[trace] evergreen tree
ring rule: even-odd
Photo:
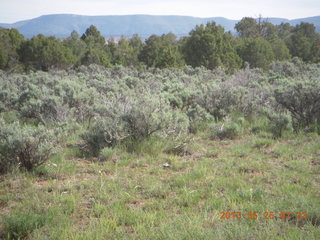
[[[131,48],[131,54],[130,64],[134,66],[138,66],[140,65],[139,56],[140,52],[141,52],[144,45],[143,41],[142,40],[139,35],[135,34],[129,39],[129,45]]]
[[[18,52],[17,52],[21,45],[23,41],[24,37],[15,29],[1,29],[0,27],[0,69],[9,69],[13,67],[19,63],[19,57]]]
[[[280,38],[277,37],[270,39],[270,41],[269,41],[273,50],[274,55],[275,59],[276,60],[281,61],[288,60],[290,57],[290,53],[288,48],[286,45],[284,40]]]
[[[85,42],[80,39],[80,36],[77,31],[73,31],[69,37],[63,41],[64,46],[65,46],[71,50],[75,58],[75,62],[78,64],[82,63],[81,62],[81,60],[84,56],[86,51],[86,46]]]
[[[229,33],[225,33],[223,28],[217,25],[213,22],[206,25],[207,26],[202,25],[196,26],[196,28],[190,32],[189,36],[183,40],[183,47],[182,47],[186,63],[194,67],[204,66],[210,69],[213,69],[217,67],[225,67],[228,71],[232,71],[240,66],[241,60],[237,54],[235,49],[232,43],[232,35]]]
[[[178,43],[174,34],[170,33],[169,34],[165,34],[160,37],[153,35],[148,38],[145,43],[139,55],[139,60],[141,61],[149,67],[168,68],[175,67],[179,67],[183,65],[182,57],[179,51],[178,47]]]
[[[317,34],[313,42],[313,44],[311,48],[311,61],[315,63],[319,63],[320,61],[320,34]]]
[[[235,25],[235,28],[238,33],[240,37],[247,38],[254,38],[259,36],[259,28],[257,22],[254,18],[246,17],[245,17]]]
[[[293,28],[289,23],[281,23],[281,24],[277,26],[277,33],[278,37],[285,40],[289,38],[291,34],[291,32]]]
[[[113,39],[112,39],[108,41],[108,48],[112,56],[112,64],[116,64],[124,66],[137,66],[139,65],[138,56],[141,50],[143,44],[140,38],[136,35],[137,36],[133,36],[133,38],[128,40],[128,39],[123,36],[120,39],[117,44]]]
[[[52,36],[50,37],[46,37],[40,34],[31,39],[24,42],[21,47],[20,52],[21,61],[28,67],[31,67],[45,71],[49,70],[51,68],[65,68],[71,66],[75,63],[75,58],[70,49],[64,46],[60,40]]]
[[[110,66],[110,55],[108,54],[108,50],[105,39],[101,34],[97,28],[95,26],[91,25],[85,32],[81,37],[81,41],[82,39],[86,44],[86,51],[81,61],[83,63],[81,64],[86,64],[86,65],[95,63],[96,64],[102,65],[107,67]]]
[[[313,24],[307,23],[302,22],[292,29],[290,37],[288,38],[286,42],[292,56],[300,57],[303,61],[310,62],[315,60],[316,62],[317,57],[313,55],[317,52],[317,50],[320,46],[319,47],[317,39],[319,34],[318,35],[315,31],[315,27]]]
[[[243,61],[248,62],[250,65],[252,67],[265,69],[266,70],[271,62],[275,60],[275,58],[271,44],[266,40],[260,37],[256,38],[247,38],[243,40],[241,45],[238,46],[238,52]]]
[[[104,37],[103,37],[98,29],[93,25],[90,26],[90,27],[86,29],[85,33],[81,36],[81,40],[85,41],[87,45],[101,46],[105,45],[105,41]]]

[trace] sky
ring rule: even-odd
[[[278,17],[291,19],[315,16],[320,16],[320,0],[130,0],[38,0],[0,0],[0,23],[11,23],[22,20],[38,17],[42,15],[49,14],[66,13],[84,15],[115,15],[138,14],[167,15],[180,15],[200,17],[224,17],[236,20],[246,16],[251,17]]]

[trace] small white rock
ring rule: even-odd
[[[167,168],[171,166],[169,163],[164,163],[162,166],[165,168]]]

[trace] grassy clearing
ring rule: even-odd
[[[75,145],[66,147],[62,153],[54,157],[45,165],[39,168],[33,174],[19,172],[2,176],[0,181],[1,237],[5,239],[320,239],[320,137],[316,135],[304,135],[276,140],[260,135],[247,135],[230,140],[211,140],[204,134],[198,133],[189,144],[187,153],[183,156],[161,153],[153,154],[154,143],[149,146],[149,152],[145,149],[131,153],[106,149],[103,156],[105,161],[92,162],[84,159]],[[244,215],[250,212],[257,212],[259,219],[220,219],[222,212],[240,212]],[[300,220],[294,217],[284,220],[279,218],[279,212],[307,212],[309,218]],[[264,212],[274,212],[276,219],[264,219]],[[166,162],[170,167],[163,167]]]

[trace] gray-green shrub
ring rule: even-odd
[[[241,126],[237,123],[236,122],[227,120],[228,121],[226,121],[222,123],[218,123],[211,126],[211,132],[212,130],[211,137],[214,138],[219,138],[220,140],[227,139],[234,139],[242,134],[242,130]]]
[[[320,83],[319,78],[299,79],[295,81],[291,79],[285,82],[275,89],[275,93],[274,93],[277,103],[290,112],[293,119],[293,127],[297,130],[307,128],[316,128],[312,130],[317,130],[317,128],[320,124]]]
[[[320,64],[306,64],[294,59],[289,62],[277,62],[272,64],[269,72],[249,68],[241,70],[230,76],[222,69],[209,70],[202,67],[194,68],[187,66],[182,69],[143,69],[125,68],[120,66],[110,69],[95,65],[83,66],[65,71],[36,72],[25,74],[6,73],[0,70],[0,115],[5,117],[9,111],[17,113],[14,118],[23,123],[30,123],[36,125],[57,126],[68,125],[70,121],[74,121],[87,128],[83,138],[94,155],[98,155],[100,150],[106,146],[111,147],[124,141],[135,142],[147,139],[152,135],[163,138],[170,135],[177,137],[186,133],[195,133],[204,122],[218,122],[237,113],[241,113],[250,125],[253,119],[266,116],[261,109],[266,109],[273,115],[279,115],[259,127],[262,132],[271,131],[277,137],[277,131],[281,128],[281,135],[286,126],[291,126],[283,116],[289,113],[294,129],[306,128],[320,131],[319,122],[319,86]],[[244,127],[225,124],[223,129],[240,134],[236,129]]]
[[[42,126],[37,127],[39,128],[24,126],[20,126],[19,122],[15,122],[11,124],[7,124],[2,120],[0,120],[0,172],[5,172],[9,170],[13,167],[19,167],[24,168],[29,171],[42,164],[54,153],[55,147],[57,143],[57,138],[54,131],[47,129]]]

